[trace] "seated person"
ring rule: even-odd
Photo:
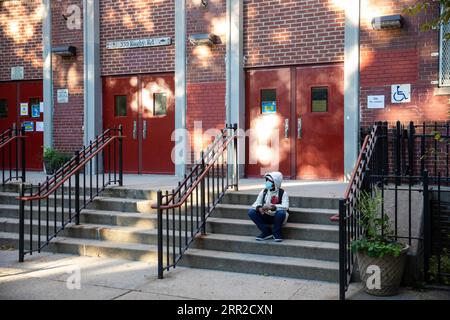
[[[288,211],[289,207],[289,198],[286,192],[280,187],[284,176],[279,172],[272,172],[264,176],[266,181],[264,189],[259,193],[258,197],[252,207],[248,212],[249,217],[256,225],[260,229],[261,233],[255,240],[261,241],[274,238],[275,243],[283,241],[281,233],[281,228],[287,221],[289,215]],[[273,225],[272,229],[267,225]]]

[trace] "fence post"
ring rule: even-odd
[[[414,172],[414,165],[415,145],[415,140],[414,142],[415,136],[415,129],[414,124],[412,121],[409,124],[408,137],[408,162],[409,170],[408,174],[413,176]]]
[[[123,132],[123,126],[121,125],[119,125],[119,130],[118,128],[119,134],[119,186],[123,186],[123,136],[122,138]]]
[[[205,179],[202,179],[200,183],[201,203],[201,217],[202,227],[201,231],[202,235],[206,235],[206,205],[205,184]],[[201,155],[201,170],[202,174],[205,170],[205,166],[204,153],[202,150]]]
[[[21,129],[21,139],[20,137],[21,143],[21,164],[22,174],[21,172],[22,177],[22,181],[25,182],[26,180],[26,144],[25,129],[23,126]]]
[[[340,198],[339,203],[339,300],[345,300],[346,286],[347,279],[346,268],[346,241],[345,236],[346,238],[345,229],[345,200]]]
[[[422,126],[421,145],[421,158],[420,156],[421,164],[421,170],[420,174],[423,174],[425,170],[425,160],[426,156],[425,154],[426,150],[425,146],[426,140],[425,142],[426,136],[425,137],[426,128],[425,123],[424,121]]]
[[[162,203],[162,191],[158,189],[157,194],[157,213],[158,235],[157,243],[158,249],[158,279],[163,279],[163,233],[162,235],[163,230],[162,211],[161,207]],[[168,220],[167,223],[169,223]]]
[[[75,221],[76,225],[80,225],[80,179],[79,175],[80,173],[79,169],[75,174]],[[79,151],[75,151],[76,160],[76,166],[78,166],[80,161]]]
[[[401,147],[401,126],[400,121],[396,121],[396,125],[394,137],[394,153],[395,159],[394,157],[395,165],[395,181],[396,185],[400,185],[401,181],[400,182],[401,168],[401,157],[400,153]]]
[[[236,122],[233,126],[233,137],[234,157],[234,163],[235,183],[234,187],[235,191],[238,191],[239,189],[239,173],[238,154],[238,147],[237,128],[237,124]]]
[[[428,171],[424,169],[423,174],[423,205],[424,227],[424,278],[427,283],[429,279],[429,261],[431,254],[431,221],[429,195],[429,180]]]
[[[25,193],[24,183],[22,182],[19,186],[19,191],[20,197],[19,204],[19,262],[24,262],[24,239],[25,235],[24,234],[25,230],[24,226],[25,218],[25,201],[21,199],[24,197]],[[32,228],[32,226],[29,227]],[[32,232],[31,229],[30,232]]]

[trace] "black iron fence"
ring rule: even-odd
[[[20,181],[24,182],[26,178],[25,163],[25,153],[26,139],[23,128],[19,129],[14,126],[0,134],[0,156],[1,178],[2,186],[11,181]]]
[[[19,201],[19,217],[20,221],[19,234],[19,261],[24,262],[24,255],[39,252],[69,224],[73,222],[80,224],[80,211],[84,208],[109,185],[114,184],[123,185],[122,160],[122,126],[117,129],[108,129],[88,145],[76,152],[74,156],[43,183],[36,185],[21,185]]]
[[[237,125],[227,126],[208,148],[201,155],[200,159],[192,167],[189,174],[184,177],[183,181],[179,182],[178,187],[170,192],[157,191],[157,203],[151,207],[157,209],[158,223],[158,278],[163,279],[163,271],[168,271],[176,266],[198,234],[206,234],[206,220],[230,187],[238,188],[237,133]]]
[[[405,126],[398,122],[392,128],[386,122],[375,124],[371,130],[363,135],[364,142],[346,192],[340,203],[339,211],[340,275],[340,298],[344,299],[354,270],[355,256],[351,249],[352,242],[361,238],[365,232],[360,223],[359,202],[363,193],[381,197],[381,217],[388,216],[392,226],[393,233],[391,237],[410,246],[416,257],[421,257],[417,263],[421,265],[422,280],[450,284],[448,276],[450,272],[449,244],[450,214],[450,197],[448,161],[448,123],[440,124],[436,123],[418,125],[411,123]]]

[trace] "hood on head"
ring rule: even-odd
[[[276,191],[277,190],[281,188],[281,185],[283,180],[283,176],[281,172],[272,172],[267,174],[263,177],[265,178],[267,177],[274,182],[275,186]]]

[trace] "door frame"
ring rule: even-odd
[[[283,65],[279,66],[269,66],[263,67],[245,68],[245,95],[247,99],[249,92],[248,91],[247,74],[252,71],[268,71],[282,69],[289,69],[291,77],[291,95],[290,112],[291,120],[289,125],[291,152],[291,161],[290,176],[283,177],[288,180],[296,180],[302,178],[298,176],[297,169],[297,128],[297,117],[298,119],[297,110],[297,68],[315,68],[336,66],[337,67],[341,66],[343,68],[344,66],[343,62],[329,62],[331,63],[309,64]],[[247,113],[247,100],[245,102],[246,116],[245,129],[248,130],[251,119]],[[247,157],[249,146],[247,142],[245,147],[246,161],[248,161]],[[247,164],[246,162],[244,176],[249,178],[247,171]]]

